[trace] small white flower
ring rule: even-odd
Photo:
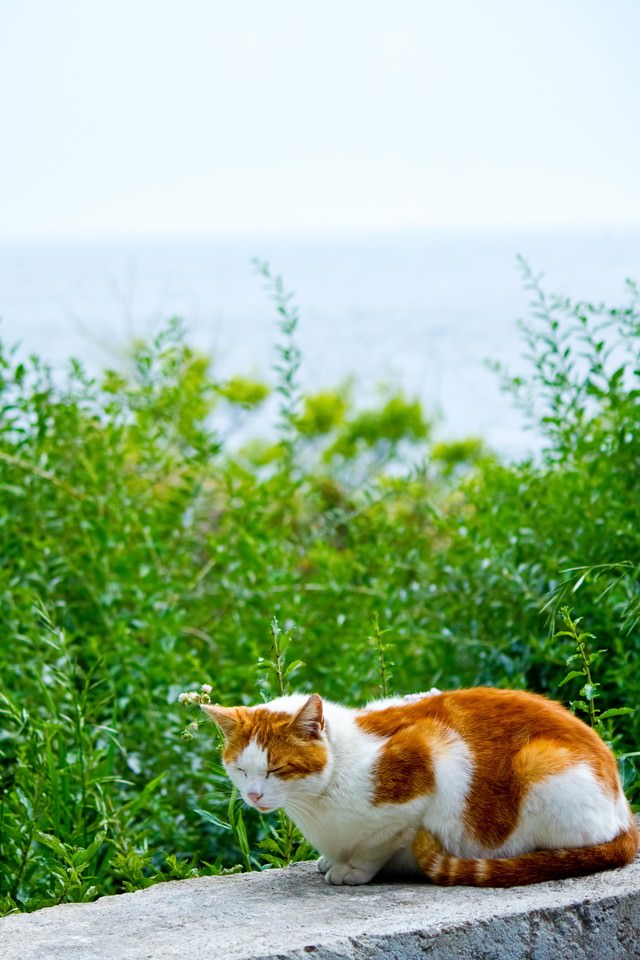
[[[189,694],[187,693],[180,693],[178,699],[179,702],[183,703],[188,702],[189,698]]]
[[[203,683],[200,688],[203,693],[210,694],[212,691],[212,685],[204,683]]]

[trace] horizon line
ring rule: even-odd
[[[555,222],[486,223],[411,225],[396,225],[297,227],[267,227],[210,229],[200,228],[186,229],[182,228],[102,230],[93,232],[80,230],[51,232],[0,233],[0,246],[51,244],[146,242],[190,242],[241,241],[262,238],[289,240],[334,239],[381,236],[457,235],[490,234],[503,235],[523,231],[534,233],[575,233],[581,231],[617,231],[632,234],[640,231],[640,221],[603,220],[559,223]]]

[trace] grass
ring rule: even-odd
[[[356,408],[345,389],[304,396],[299,382],[298,311],[282,280],[258,264],[279,322],[275,383],[269,386],[239,376],[220,384],[174,320],[150,343],[135,344],[130,374],[108,371],[95,380],[74,360],[62,376],[5,346],[0,353],[0,613],[3,631],[0,667],[0,912],[11,912],[147,886],[166,879],[285,863],[310,854],[286,820],[243,813],[220,768],[214,725],[203,726],[177,696],[187,685],[209,683],[213,700],[250,703],[292,686],[353,704],[390,691],[481,684],[524,687],[569,701],[613,744],[631,797],[640,796],[635,766],[640,735],[638,654],[640,535],[640,314],[636,289],[629,285],[626,303],[616,308],[548,296],[528,270],[524,275],[532,296],[532,322],[522,331],[530,361],[529,376],[515,379],[497,372],[545,443],[539,459],[505,463],[476,439],[434,442],[429,418],[415,401],[397,392],[369,410]],[[281,399],[275,436],[236,448],[221,436],[230,419],[243,429],[271,390]]]

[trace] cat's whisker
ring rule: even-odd
[[[320,814],[313,806],[313,801],[303,802],[298,798],[287,802],[286,812],[293,817],[302,817],[309,822],[316,822],[320,820]]]

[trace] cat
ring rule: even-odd
[[[614,756],[594,731],[558,703],[525,691],[474,688],[390,698],[357,710],[324,700],[318,695],[290,695],[253,707],[201,706],[220,727],[226,740],[222,760],[231,780],[247,803],[265,813],[282,807],[321,856],[317,865],[329,884],[364,884],[383,872],[424,875],[437,884],[510,886],[581,875],[631,863],[638,848],[638,828],[620,784]]]

